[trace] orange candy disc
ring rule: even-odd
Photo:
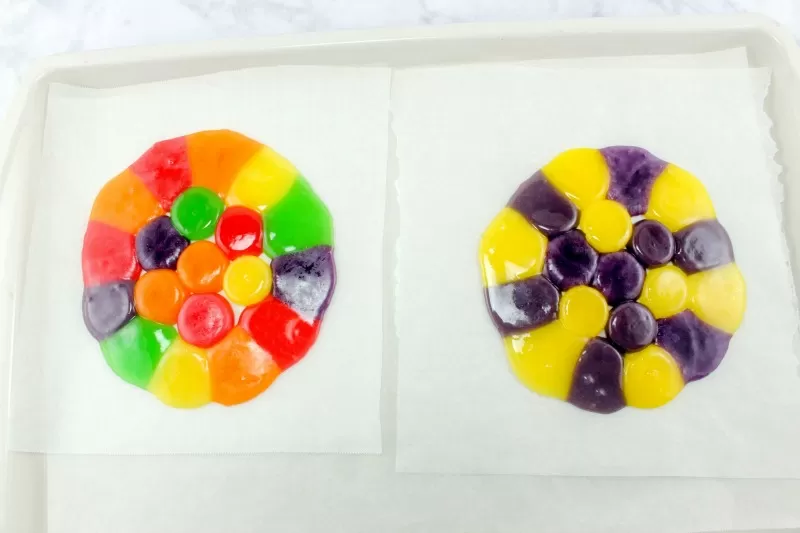
[[[268,388],[281,372],[269,353],[262,349],[241,326],[236,326],[226,337],[207,351],[210,367],[212,400],[225,405],[233,405],[250,400]]]
[[[134,301],[136,310],[138,314],[150,320],[164,324],[176,324],[178,313],[186,298],[186,291],[176,272],[168,269],[159,269],[145,273],[137,282],[134,289]]]
[[[192,293],[216,293],[221,291],[223,287],[223,276],[228,264],[228,259],[217,245],[208,241],[196,241],[189,245],[182,253],[177,264],[177,273],[183,283]]]

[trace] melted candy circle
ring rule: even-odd
[[[136,310],[138,314],[153,321],[165,324],[173,324],[177,322],[178,314],[186,298],[186,291],[177,274],[171,270],[162,269],[147,272],[136,283],[134,293],[134,299]]]
[[[525,386],[540,394],[565,400],[584,410],[610,414],[624,407],[656,408],[672,400],[689,383],[707,375],[721,364],[732,336],[744,317],[746,299],[745,282],[735,264],[732,243],[718,220],[703,184],[689,173],[637,147],[615,146],[598,150],[579,148],[561,153],[521,185],[482,236],[479,251],[485,298],[493,323],[503,338],[512,371]],[[631,217],[645,216],[634,224]]]
[[[224,272],[228,265],[228,260],[222,251],[213,243],[206,241],[198,241],[191,244],[183,253],[178,260],[177,271],[181,281],[191,292],[204,293],[215,293],[221,291],[223,287],[223,278]]]
[[[635,351],[643,348],[654,341],[657,331],[656,320],[647,308],[640,304],[633,302],[628,302],[612,310],[607,328],[607,335],[613,343],[626,351]]]
[[[659,222],[651,220],[641,220],[634,225],[630,248],[632,252],[641,263],[648,267],[662,266],[670,262],[675,252],[675,242],[672,234],[667,227]]]
[[[272,286],[272,273],[269,265],[257,257],[243,256],[231,262],[226,271],[224,277],[223,285],[226,296],[234,303],[245,306],[254,304],[264,299],[270,291]]]
[[[125,381],[149,391],[168,406],[192,409],[213,402],[230,406],[247,401],[262,393],[282,372],[305,356],[315,342],[336,283],[333,249],[333,223],[329,210],[294,166],[270,148],[231,130],[214,130],[157,142],[127,169],[104,185],[94,203],[84,239],[81,261],[84,282],[83,313],[87,329],[99,342],[108,366]],[[485,253],[499,262],[519,260],[522,264],[510,266],[509,279],[541,272],[546,239],[534,229],[528,235],[541,244],[537,250],[520,253],[498,240]],[[221,292],[236,305],[245,306],[236,326],[235,312]],[[524,229],[524,225],[512,223],[500,231]]]
[[[175,200],[171,213],[172,221],[179,232],[192,241],[205,239],[213,235],[219,218],[224,210],[224,204],[214,192],[202,187],[192,187],[185,191]]]
[[[183,339],[196,346],[204,348],[210,347],[223,338],[233,327],[234,317],[233,311],[228,301],[216,294],[197,294],[189,297],[181,308],[178,317],[178,331]]]

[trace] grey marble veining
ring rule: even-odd
[[[512,21],[617,16],[653,16],[700,13],[755,12],[765,14],[790,27],[795,35],[800,37],[800,4],[794,0],[0,0],[0,117],[4,113],[22,72],[35,58],[57,53],[135,45],[169,43],[225,37],[259,36],[284,33],[481,21]]]

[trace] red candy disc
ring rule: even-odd
[[[82,254],[82,268],[84,285],[88,287],[110,282],[125,280],[136,280],[140,273],[141,269],[136,257],[134,236],[130,234],[100,222],[90,221],[87,228],[84,238]]]
[[[319,331],[319,321],[310,324],[302,319],[298,314],[274,297],[269,297],[260,303],[245,309],[240,316],[240,325],[252,336],[256,343],[269,353],[279,368],[284,370],[300,360],[309,350],[317,338]]]
[[[130,170],[137,175],[157,200],[163,209],[169,210],[177,197],[191,185],[191,170],[188,158],[186,137],[180,137],[157,142],[135,162],[130,166]]]
[[[183,339],[193,345],[204,348],[212,346],[225,336],[233,328],[234,316],[233,311],[228,301],[219,294],[196,294],[188,297],[179,311],[177,324],[178,330]]]
[[[261,254],[263,245],[263,225],[261,215],[253,210],[240,206],[234,206],[225,210],[220,218],[216,229],[215,242],[231,260],[244,255],[252,255],[257,256]]]

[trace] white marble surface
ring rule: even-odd
[[[258,36],[283,33],[480,21],[537,20],[607,16],[654,16],[699,13],[756,12],[765,14],[790,27],[795,35],[800,37],[800,4],[794,0],[0,0],[0,116],[2,116],[25,68],[38,57],[57,53],[145,44],[155,44],[229,37]]]

